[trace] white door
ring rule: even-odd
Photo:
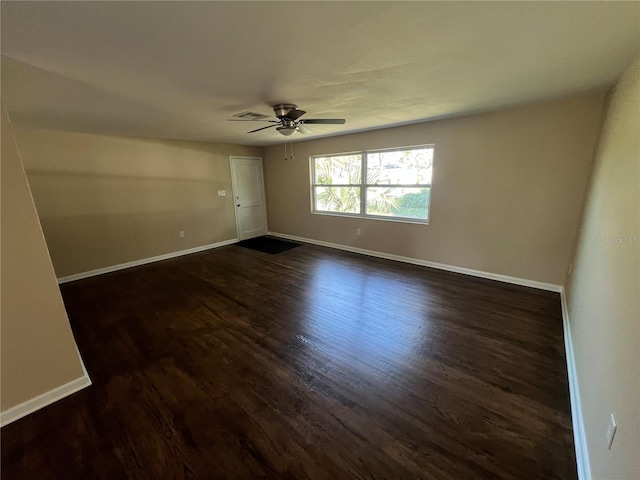
[[[265,203],[262,162],[260,157],[230,157],[230,162],[238,238],[242,240],[268,234]]]

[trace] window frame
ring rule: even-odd
[[[418,145],[381,149],[367,150],[338,153],[315,155],[310,156],[311,210],[312,214],[366,219],[415,224],[428,225],[430,221],[430,214],[433,185],[433,173],[435,157],[435,144],[430,144]],[[430,184],[367,184],[368,164],[368,158],[370,154],[416,150],[429,148],[433,149],[432,170],[432,178]],[[397,217],[367,213],[366,199],[367,189],[377,187],[403,188],[429,188],[429,201],[427,207],[427,219],[422,219],[407,217]],[[315,159],[320,158],[339,157],[359,154],[361,158],[361,169],[360,184],[322,184],[316,183]],[[353,187],[360,188],[360,213],[335,212],[316,209],[316,187],[327,187]]]

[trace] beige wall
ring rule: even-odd
[[[56,273],[60,277],[236,238],[236,230],[228,155],[261,155],[261,149],[218,144],[161,140],[18,128],[16,135]],[[226,190],[228,196],[218,197],[217,190]],[[185,232],[185,238],[178,237],[181,230]]]
[[[295,160],[284,161],[282,145],[266,148],[265,175],[269,226],[271,231],[488,272],[559,285],[563,284],[573,244],[601,120],[605,92],[597,92],[502,111],[315,140],[294,143]],[[310,214],[309,156],[315,155],[435,143],[434,171],[430,226]],[[356,236],[356,228],[361,228],[362,236]]]
[[[640,56],[620,80],[613,94],[600,141],[572,270],[567,283],[567,298],[572,340],[580,390],[580,396],[592,475],[593,479],[640,479],[640,264],[640,113]],[[607,450],[606,433],[611,412],[619,425],[612,450]]]
[[[1,225],[0,251],[1,271],[0,343],[1,353],[1,383],[0,408],[3,412],[10,408],[79,378],[83,377],[83,371],[43,236],[9,121],[2,105],[1,134]]]

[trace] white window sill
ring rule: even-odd
[[[416,224],[423,225],[429,225],[429,219],[420,220],[422,219],[415,219],[400,217],[396,217],[378,216],[370,215],[354,214],[334,212],[312,211],[311,213],[315,215],[320,215],[333,216],[337,217],[358,219],[375,220],[398,223]]]

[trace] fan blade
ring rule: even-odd
[[[247,122],[264,122],[279,123],[279,121],[273,120],[253,119],[227,119],[227,121]]]
[[[285,117],[295,121],[306,113],[307,112],[299,109],[290,109],[286,116]]]
[[[298,131],[302,134],[312,133],[312,130],[305,126],[301,124],[300,123],[297,127]]]
[[[347,120],[343,119],[305,119],[307,120],[303,120],[299,121],[302,123],[309,124],[345,124]]]
[[[258,131],[274,127],[278,126],[276,125],[270,125],[265,127],[259,128],[248,132],[246,133],[251,133],[258,132]]]

